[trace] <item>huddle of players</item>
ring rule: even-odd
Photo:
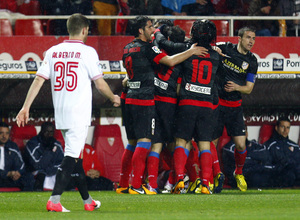
[[[222,54],[228,50],[226,47],[236,47],[230,43],[224,44],[222,53],[218,47],[218,52],[212,48],[211,44],[216,42],[216,28],[213,22],[206,20],[196,20],[191,29],[191,39],[185,42],[185,33],[178,26],[174,26],[166,21],[160,21],[155,24],[160,27],[154,31],[151,20],[143,16],[139,16],[133,21],[135,29],[132,33],[137,38],[124,48],[123,62],[129,76],[124,82],[125,90],[121,97],[123,101],[122,106],[123,118],[129,143],[123,154],[121,176],[117,193],[144,194],[159,194],[157,183],[160,155],[161,151],[167,149],[173,153],[173,160],[171,166],[174,171],[170,173],[168,183],[173,182],[171,192],[176,194],[181,193],[185,186],[184,181],[185,171],[191,148],[190,140],[194,140],[200,152],[200,156],[196,155],[196,161],[201,168],[200,174],[193,175],[196,179],[190,188],[190,192],[200,192],[204,194],[211,194],[210,182],[213,172],[215,177],[215,192],[221,192],[225,176],[221,172],[218,164],[217,173],[213,168],[213,159],[216,155],[215,147],[211,148],[211,141],[217,138],[222,134],[214,134],[218,123],[222,128],[228,123],[216,121],[219,113],[218,102],[219,98],[218,91],[226,87],[228,78],[223,68],[224,60],[230,60],[230,56]],[[146,163],[149,182],[147,186],[142,184]],[[238,186],[246,184],[241,173],[236,171],[235,175],[243,180],[237,179]],[[237,83],[245,84],[248,66],[244,63],[244,80]],[[165,57],[172,58],[175,63],[165,63]],[[129,178],[132,171],[132,182],[129,188]],[[252,54],[247,53],[255,63],[256,60]],[[198,51],[191,52],[195,47],[198,43]],[[246,27],[244,31],[255,31]],[[240,190],[245,191],[245,186],[241,186]],[[180,59],[176,59],[176,54],[180,54]],[[226,61],[226,65],[231,66],[230,61]],[[235,87],[235,83],[228,86]],[[257,68],[253,71],[255,75]],[[153,39],[149,36],[154,35]],[[235,136],[234,132],[230,134]]]

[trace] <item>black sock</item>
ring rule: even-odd
[[[60,166],[57,171],[56,175],[56,179],[54,188],[52,194],[52,196],[57,195],[61,195],[67,186],[71,178],[71,175],[75,168],[77,159],[67,156],[65,156]]]
[[[74,173],[76,173],[73,178],[74,178],[76,186],[78,189],[80,193],[83,200],[87,200],[89,197],[88,189],[87,186],[85,173],[82,164],[82,159],[79,159],[75,166]]]

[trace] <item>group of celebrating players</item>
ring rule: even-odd
[[[132,21],[131,32],[136,38],[124,47],[123,56],[123,63],[127,72],[127,77],[123,82],[124,90],[122,94],[122,113],[128,140],[122,159],[122,166],[119,185],[116,191],[118,193],[143,194],[155,194],[160,193],[157,183],[157,179],[161,152],[165,150],[172,152],[171,169],[166,187],[174,194],[182,193],[185,187],[184,179],[186,172],[192,177],[188,192],[208,194],[221,192],[225,177],[220,170],[215,148],[225,126],[229,135],[233,137],[236,147],[235,154],[236,168],[234,174],[238,188],[242,191],[247,191],[247,184],[242,172],[243,167],[247,153],[246,148],[245,125],[243,120],[242,99],[241,94],[250,94],[254,86],[258,66],[256,57],[250,52],[255,42],[255,30],[250,27],[241,28],[238,33],[238,44],[226,43],[216,43],[216,28],[213,22],[208,20],[195,20],[190,32],[191,38],[186,41],[184,31],[167,20],[161,20],[155,23],[156,29],[154,27],[151,19],[145,16],[138,16]],[[195,163],[188,163],[193,141],[199,149],[199,156],[192,157]],[[146,166],[147,167],[148,185],[143,184]],[[198,174],[193,164],[197,165],[201,168]],[[129,182],[131,176],[131,186]],[[214,177],[214,181],[210,180]]]

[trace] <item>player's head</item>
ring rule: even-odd
[[[192,28],[191,29],[191,41],[194,43],[198,43],[198,45],[204,46],[208,46],[212,43],[216,41],[216,27],[214,23],[213,22],[209,20],[204,19],[202,20],[196,20],[193,24]]]
[[[245,54],[249,51],[251,50],[255,43],[255,39],[256,35],[255,32],[256,30],[252,27],[244,27],[240,29],[239,28],[238,35],[238,41],[239,39],[238,47],[238,51],[241,53]]]
[[[142,40],[150,42],[152,39],[151,35],[153,34],[154,30],[155,30],[153,26],[152,21],[149,17],[145,16],[137,16],[135,19],[131,20],[130,21],[130,33],[136,37],[142,39]]]
[[[168,34],[170,41],[172,41],[176,43],[180,43],[184,42],[185,38],[185,31],[178,26],[173,26],[173,28],[172,26],[168,32]]]
[[[171,28],[172,27],[174,26],[173,22],[171,20],[167,19],[157,19],[159,20],[155,21],[154,26],[156,28],[158,28],[163,25],[163,26],[160,30],[163,35],[167,38],[168,38],[168,33]]]
[[[72,15],[71,16],[67,21],[67,29],[70,36],[78,36],[82,34],[84,35],[83,38],[84,38],[83,40],[85,43],[88,34],[89,24],[89,20],[84,16],[81,14],[77,13]],[[82,33],[82,32],[84,28],[84,33]]]
[[[291,123],[289,118],[285,116],[281,116],[278,120],[276,124],[275,129],[279,135],[280,135],[286,138],[287,137],[288,137],[290,129]]]
[[[0,122],[0,145],[2,145],[6,144],[6,143],[9,139],[9,128],[8,124],[7,124],[4,122]]]

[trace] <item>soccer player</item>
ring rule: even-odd
[[[92,96],[91,81],[94,81],[96,88],[117,107],[120,105],[120,96],[114,95],[108,85],[104,80],[102,71],[100,67],[99,59],[95,49],[84,44],[87,39],[89,27],[89,20],[81,14],[73,14],[67,21],[67,27],[69,34],[69,40],[52,47],[47,51],[44,59],[42,65],[37,72],[36,76],[29,90],[22,108],[16,117],[18,126],[23,126],[28,122],[30,106],[39,92],[45,80],[51,79],[51,86],[55,117],[55,122],[56,128],[61,130],[65,141],[65,151],[64,158],[57,172],[55,185],[51,196],[47,204],[47,211],[64,212],[70,212],[60,204],[61,195],[68,184],[73,172],[79,173],[78,183],[76,185],[80,193],[84,203],[84,209],[88,211],[92,211],[99,208],[101,204],[100,201],[93,200],[89,194],[87,188],[84,171],[82,165],[82,158],[78,158],[84,147],[89,125],[91,121]]]
[[[123,60],[128,76],[128,92],[126,98],[126,112],[128,109],[128,120],[132,122],[126,126],[127,138],[131,140],[137,140],[137,144],[132,159],[133,176],[131,189],[129,189],[129,193],[134,194],[156,194],[155,192],[151,192],[142,184],[142,180],[145,168],[146,157],[151,146],[151,139],[155,131],[155,127],[154,82],[154,74],[153,63],[160,63],[169,66],[174,66],[178,64],[193,55],[201,55],[204,53],[203,48],[192,45],[190,49],[178,54],[172,56],[168,56],[150,43],[152,40],[152,35],[155,30],[150,19],[145,16],[138,16],[132,21],[131,32],[135,37],[135,39],[124,47]]]
[[[217,43],[217,45],[225,56],[223,56],[223,62],[222,69],[223,76],[220,77],[219,90],[219,116],[218,116],[216,129],[213,136],[215,145],[217,146],[217,140],[222,134],[224,126],[226,126],[228,134],[232,137],[236,147],[235,152],[235,156],[236,168],[233,174],[237,182],[238,188],[242,191],[247,191],[247,184],[243,175],[242,171],[247,153],[246,146],[245,125],[243,119],[242,98],[241,94],[249,94],[252,92],[254,85],[258,66],[256,57],[250,51],[254,45],[255,41],[255,29],[248,27],[242,27],[238,33],[238,44],[233,44],[229,42],[225,43]]]
[[[185,144],[194,137],[196,141],[201,154],[199,163],[202,171],[202,186],[201,193],[206,194],[211,194],[211,191],[209,187],[209,181],[212,171],[212,156],[210,150],[210,141],[212,141],[213,127],[212,125],[214,120],[212,116],[213,110],[213,99],[214,95],[212,90],[217,72],[221,60],[218,53],[214,50],[212,48],[210,44],[216,40],[216,28],[213,22],[206,20],[198,20],[193,23],[191,30],[191,43],[197,42],[199,46],[202,46],[208,49],[208,54],[205,56],[193,56],[183,62],[184,75],[182,73],[182,80],[179,97],[179,107],[178,107],[175,136],[176,140],[176,147],[174,153],[174,158],[176,178],[177,182],[172,193],[179,193],[184,187],[184,183],[183,179],[184,175],[184,169],[189,152]]]

